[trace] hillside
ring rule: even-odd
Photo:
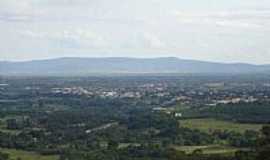
[[[39,60],[19,62],[0,62],[0,74],[3,75],[83,75],[101,73],[101,74],[112,73],[260,73],[270,71],[270,65],[256,65],[237,63],[229,64],[208,62],[192,60],[185,60],[172,57],[168,57],[166,58],[109,58],[63,58],[44,60]]]

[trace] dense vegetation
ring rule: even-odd
[[[0,118],[0,160],[17,159],[27,160],[31,157],[41,157],[45,160],[108,160],[114,159],[119,160],[144,160],[148,159],[167,160],[195,160],[199,159],[228,160],[264,160],[269,157],[270,127],[268,126],[270,109],[266,96],[270,91],[261,86],[267,79],[254,80],[257,87],[253,90],[246,86],[234,89],[231,85],[219,88],[200,87],[213,81],[217,83],[222,80],[229,84],[234,84],[233,80],[228,78],[204,77],[183,78],[169,77],[107,77],[77,78],[46,77],[26,78],[6,77],[0,79]],[[209,101],[215,101],[215,98],[223,98],[233,93],[237,96],[247,93],[259,99],[259,101],[247,103],[245,102],[208,105]],[[247,83],[244,79],[238,78],[236,83]]]
[[[270,116],[269,118],[270,112],[270,105],[269,103],[265,103],[259,102],[260,103],[244,104],[246,103],[234,104],[220,105],[213,107],[206,108],[205,110],[201,111],[201,114],[210,117],[221,118],[229,120],[233,120],[238,122],[247,123],[266,123],[270,121]]]

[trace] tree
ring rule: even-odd
[[[0,152],[0,160],[8,160],[9,159],[9,155],[6,153],[4,153]]]
[[[108,144],[108,149],[110,150],[114,150],[118,148],[118,142],[114,140],[110,140]]]
[[[270,160],[270,126],[268,125],[269,126],[265,126],[262,128],[262,132],[263,136],[261,140],[260,138],[258,149],[258,154],[257,159],[260,160]]]

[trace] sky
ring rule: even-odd
[[[19,61],[38,59],[44,59],[60,57],[141,57],[145,58],[156,57],[178,57],[184,59],[193,59],[207,61],[224,62],[228,63],[239,62],[257,64],[270,64],[270,0],[0,0],[0,60]]]

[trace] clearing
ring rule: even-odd
[[[39,153],[25,151],[13,149],[4,149],[0,148],[0,151],[4,153],[8,153],[10,157],[11,160],[18,160],[16,159],[21,158],[21,160],[58,160],[59,158],[60,157],[56,155],[48,156],[37,154]]]
[[[233,122],[220,120],[212,119],[188,119],[184,120],[181,120],[179,121],[181,126],[193,129],[198,129],[205,132],[209,132],[212,130],[224,130],[233,131],[241,133],[245,132],[247,130],[259,131],[262,127],[264,125],[260,124],[250,124]]]

